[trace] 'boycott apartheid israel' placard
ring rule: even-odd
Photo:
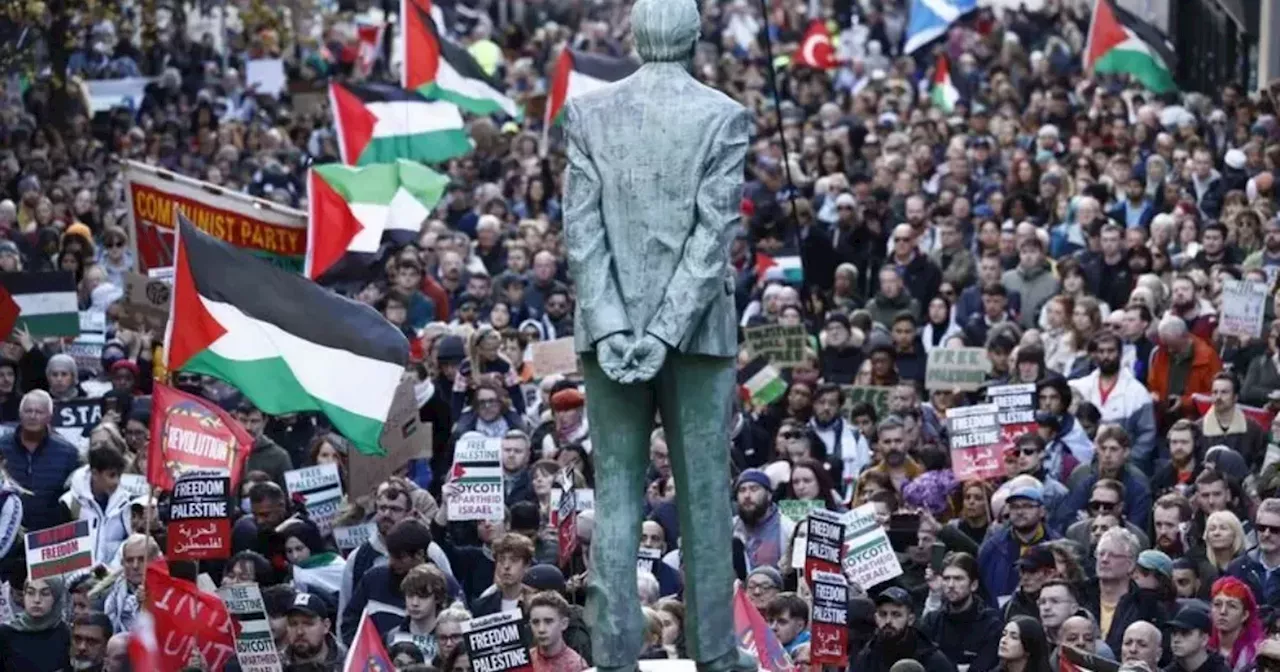
[[[172,492],[167,539],[167,556],[171,559],[205,560],[229,558],[231,528],[229,511],[230,477],[226,472],[204,470],[184,472],[177,480]]]
[[[223,587],[217,591],[231,617],[240,626],[235,641],[237,658],[244,672],[278,672],[282,669],[259,586],[255,584]]]
[[[488,520],[502,520],[504,516],[504,502],[505,498],[500,461],[501,439],[487,437],[477,432],[469,432],[460,438],[455,448],[454,464],[450,474],[450,483],[455,486],[456,492],[449,500],[447,513],[449,521]]]
[[[470,620],[463,623],[461,628],[467,653],[473,672],[531,672],[533,668],[528,646],[530,639],[520,610],[512,610]]]
[[[93,554],[96,543],[96,527],[89,520],[80,520],[25,534],[25,541],[28,578],[33,580],[59,576],[92,568],[95,561]]]
[[[846,578],[866,590],[901,575],[903,571],[886,533],[881,525],[876,521],[874,504],[869,503],[854,509],[846,514],[846,528],[842,566]]]
[[[926,368],[925,388],[931,390],[946,390],[975,391],[981,388],[990,369],[990,363],[985,348],[966,347],[962,348],[936,348],[929,352]]]
[[[997,420],[1001,429],[1001,441],[999,449],[1002,454],[1014,448],[1017,438],[1023,434],[1036,431],[1035,412],[1037,406],[1036,387],[1034,383],[990,387],[987,391],[989,402],[996,405],[998,409]]]
[[[1002,430],[998,421],[999,409],[996,404],[981,404],[972,406],[948,409],[946,416],[950,439],[952,466],[956,479],[961,482],[973,479],[996,479],[1002,477],[1006,472],[1002,448]]]

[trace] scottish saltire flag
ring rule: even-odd
[[[978,0],[912,0],[905,35],[903,53],[910,54],[931,41],[943,35],[951,25],[962,16],[978,8]]]

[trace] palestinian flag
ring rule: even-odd
[[[502,83],[488,75],[467,50],[439,32],[428,0],[400,0],[400,16],[404,19],[401,61],[401,83],[404,89],[415,91],[431,99],[451,102],[463,110],[478,115],[502,114],[517,119],[523,118],[523,111],[513,100],[505,95]]]
[[[408,344],[403,334],[373,309],[329,291],[303,277],[278,268],[205,233],[178,212],[172,299],[165,343],[166,369],[211,375],[232,384],[264,412],[272,415],[304,411],[322,411],[337,429],[366,454],[383,454],[378,440],[408,358]]]
[[[628,77],[638,69],[639,64],[629,59],[612,57],[573,50],[566,47],[561,52],[555,64],[552,72],[546,118],[548,126],[556,122],[567,100],[599,89],[609,84]]]
[[[933,105],[945,114],[951,114],[956,104],[961,98],[960,90],[953,84],[950,73],[949,61],[946,56],[940,54],[937,59],[930,92],[930,99]]]
[[[1156,28],[1116,5],[1113,0],[1097,0],[1091,21],[1083,61],[1085,72],[1128,74],[1148,89],[1157,93],[1176,91],[1177,87],[1172,73],[1176,60],[1171,44]]]
[[[348,253],[376,254],[385,238],[398,245],[410,242],[418,236],[421,226],[441,199],[449,181],[447,177],[415,162],[401,159],[394,162],[355,168],[339,164],[330,164],[312,167],[308,175],[308,231],[305,273],[308,278],[316,279]]]
[[[749,400],[754,406],[766,406],[778,400],[786,393],[787,385],[777,368],[771,365],[765,357],[755,357],[740,370],[737,376],[744,400]]]
[[[39,272],[0,273],[0,283],[7,291],[18,308],[15,329],[28,329],[33,337],[52,337],[77,336],[80,332],[79,308],[74,275],[69,271],[47,271]]]
[[[774,257],[761,253],[757,257],[756,270],[757,278],[763,280],[775,280],[795,284],[804,282],[804,272],[801,258],[796,255]]]
[[[341,157],[347,165],[363,165],[407,159],[427,163],[440,163],[472,151],[472,145],[458,108],[450,103],[429,101],[420,95],[389,85],[375,84],[345,86],[333,82],[329,91]]]

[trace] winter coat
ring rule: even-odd
[[[1005,272],[1002,277],[1002,283],[1008,291],[1017,291],[1021,296],[1021,307],[1018,322],[1023,329],[1033,328],[1043,306],[1059,292],[1059,282],[1052,271],[1050,263],[1044,260],[1033,269],[1026,269],[1021,266]]]
[[[8,624],[0,625],[0,672],[63,672],[70,669],[69,655],[71,643],[70,627],[60,622],[54,627],[43,631],[31,632],[17,631]]]
[[[1153,506],[1152,492],[1148,476],[1131,462],[1125,465],[1121,480],[1125,490],[1125,515],[1127,520],[1141,529],[1147,529]],[[1068,510],[1086,510],[1093,487],[1099,478],[1095,465],[1091,463],[1078,466],[1068,482],[1070,493],[1064,505]]]
[[[1248,366],[1241,390],[1239,402],[1243,404],[1260,407],[1265,406],[1268,402],[1269,393],[1274,390],[1280,389],[1280,364],[1277,364],[1277,356],[1264,354],[1254,358]]]
[[[1192,359],[1184,386],[1180,393],[1181,401],[1179,414],[1184,417],[1196,417],[1195,408],[1191,396],[1196,393],[1209,394],[1213,377],[1223,369],[1221,360],[1212,346],[1200,338],[1192,338]],[[1159,345],[1152,351],[1148,382],[1148,390],[1155,395],[1159,403],[1165,403],[1170,394],[1169,385],[1169,376],[1171,361],[1170,353],[1163,345]]]
[[[1011,527],[1003,526],[989,531],[986,539],[980,547],[977,560],[981,571],[981,585],[985,588],[990,606],[994,607],[998,604],[999,598],[1011,595],[1017,590],[1019,583],[1017,560],[1021,557],[1020,544]],[[1059,534],[1046,526],[1042,541],[1052,541],[1060,538]]]
[[[255,439],[252,449],[245,462],[244,473],[247,474],[253,471],[262,471],[269,475],[273,481],[283,489],[286,489],[284,473],[295,468],[288,452],[264,434]]]
[[[69,520],[87,520],[97,532],[94,558],[105,564],[107,560],[114,557],[118,548],[131,533],[129,504],[131,496],[119,486],[108,499],[105,510],[98,503],[91,490],[89,465],[85,465],[74,471],[70,479],[68,490],[58,501],[67,509]]]
[[[34,451],[28,451],[20,439],[21,430],[16,430],[0,439],[0,452],[3,456],[7,472],[13,481],[34,494],[21,496],[24,509],[23,526],[29,531],[45,529],[68,521],[66,510],[59,503],[59,498],[64,494],[66,481],[80,465],[79,451],[68,442],[52,433],[47,434]]]
[[[949,660],[958,666],[965,665],[975,672],[994,670],[998,663],[997,650],[1004,624],[1000,614],[986,605],[976,595],[968,608],[959,612],[950,611],[947,607],[926,613],[922,619],[919,628]]]
[[[344,609],[341,621],[341,630],[338,634],[342,643],[349,646],[353,640],[365,609],[370,603],[376,602],[393,608],[371,614],[380,636],[384,637],[399,625],[404,616],[405,598],[399,584],[403,577],[394,577],[389,566],[384,565],[370,570],[361,577]],[[464,599],[461,588],[451,575],[446,575],[447,593],[451,599]]]
[[[1102,422],[1120,424],[1126,431],[1132,443],[1131,460],[1144,468],[1150,468],[1154,457],[1157,433],[1155,416],[1149,392],[1130,371],[1122,367],[1113,388],[1103,403],[1099,385],[1102,371],[1096,370],[1084,377],[1070,381],[1070,386],[1079,399],[1092,403],[1100,411]]]
[[[1139,591],[1136,584],[1130,583],[1129,590],[1116,605],[1110,624],[1110,628],[1103,638],[1113,651],[1121,651],[1124,632],[1131,625],[1140,620],[1155,624],[1163,624],[1171,617],[1164,606],[1156,597],[1154,593],[1146,591]],[[1099,585],[1097,579],[1086,583],[1083,587],[1082,605],[1094,615],[1100,614],[1100,604]]]
[[[927,672],[956,672],[956,665],[923,634],[918,630],[912,630],[907,634],[913,641],[904,642],[903,651],[892,652],[886,650],[884,643],[874,640],[852,659],[852,664],[849,668],[849,672],[888,672],[896,661],[908,657],[920,663]]]
[[[904,287],[920,306],[924,306],[935,297],[943,279],[942,272],[936,264],[923,254],[917,253],[903,270],[903,279]],[[890,256],[885,263],[896,263]],[[920,314],[917,310],[916,317],[920,320]]]
[[[887,327],[891,327],[894,319],[901,312],[909,312],[918,322],[921,315],[921,303],[905,289],[896,297],[890,298],[878,292],[865,308],[871,314],[873,322],[881,324]]]

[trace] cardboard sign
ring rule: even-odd
[[[811,578],[812,604],[811,609],[811,636],[810,653],[811,663],[845,667],[848,663],[848,623],[847,619],[848,597],[848,585],[841,572],[816,571]]]
[[[167,556],[171,559],[224,559],[230,556],[230,476],[225,472],[200,470],[184,472],[177,480],[172,492],[167,539]]]
[[[96,375],[102,373],[102,352],[106,341],[105,330],[105,314],[98,311],[81,311],[79,315],[80,333],[72,342],[66,345],[64,351],[74,359],[78,370],[83,371],[88,371]]]
[[[94,553],[97,531],[96,526],[89,520],[79,520],[26,534],[25,539],[28,576],[34,580],[65,575],[92,568],[95,563]]]
[[[531,352],[534,374],[538,379],[553,375],[571,374],[578,371],[578,361],[577,354],[574,349],[574,340],[571,336],[548,341],[532,343]]]
[[[413,379],[401,381],[396,391],[388,417],[379,439],[380,445],[385,451],[384,455],[367,455],[359,451],[352,451],[348,456],[348,493],[353,499],[374,493],[379,485],[393,475],[403,472],[408,462],[413,459],[426,459],[432,455],[432,428],[429,423],[423,424],[418,421],[418,408],[413,390]]]
[[[844,403],[841,414],[844,419],[849,420],[849,412],[856,403],[867,402],[875,409],[877,418],[885,418],[888,414],[888,406],[889,394],[893,388],[888,386],[857,386],[847,385],[841,387],[844,399]]]
[[[988,388],[987,393],[988,401],[998,407],[997,420],[1001,428],[1001,440],[999,449],[1002,454],[1014,449],[1018,437],[1026,433],[1036,431],[1035,413],[1037,406],[1037,392],[1035,383],[997,386]]]
[[[119,488],[123,490],[129,494],[130,499],[147,496],[149,493],[150,488],[145,476],[138,474],[121,474]]]
[[[519,609],[468,620],[461,625],[463,639],[473,672],[532,672],[533,668],[529,648],[530,637],[523,617]]]
[[[232,491],[238,487],[244,462],[254,440],[229,414],[207,400],[156,382],[153,390],[150,444],[148,450],[147,477],[151,485],[169,491],[180,474],[190,470],[225,470],[230,474]]]
[[[785,499],[777,501],[777,505],[781,513],[792,521],[803,521],[807,519],[810,511],[823,508],[826,504],[821,500],[807,500]]]
[[[805,362],[805,351],[808,346],[808,335],[802,326],[765,325],[745,329],[744,334],[748,348],[753,355],[763,357],[775,366],[782,368],[790,368]]]
[[[487,437],[477,432],[469,432],[460,438],[455,448],[454,464],[450,476],[450,482],[457,486],[457,493],[449,500],[447,513],[449,521],[486,520],[503,520],[504,514],[505,498],[502,469],[500,463],[501,439]]]
[[[289,496],[302,495],[309,519],[318,526],[322,534],[327,534],[333,529],[333,520],[337,515],[342,502],[342,486],[337,464],[330,463],[284,472],[286,486]]]
[[[820,508],[809,510],[806,522],[807,528],[805,545],[804,577],[811,582],[815,571],[840,572],[842,546],[845,534],[845,516],[839,513]]]
[[[244,672],[280,672],[281,666],[259,586],[253,584],[222,587],[217,592],[231,617],[240,627],[235,639],[236,656]]]
[[[998,479],[1006,473],[1003,450],[1002,427],[998,421],[1000,408],[995,404],[980,404],[972,406],[949,409],[946,415],[949,433],[953,472],[958,481],[977,479]]]
[[[662,561],[662,554],[660,550],[646,547],[640,547],[637,553],[637,571],[647,572],[652,574],[657,564]]]
[[[171,291],[170,283],[164,280],[130,272],[125,275],[124,295],[118,309],[117,320],[120,326],[137,331],[149,330],[158,335],[164,333],[168,321]]]
[[[373,521],[359,525],[333,527],[332,532],[336,543],[340,551],[345,552],[353,550],[371,539],[376,533],[376,524]]]
[[[1227,279],[1223,281],[1221,318],[1218,325],[1218,332],[1223,335],[1244,338],[1254,338],[1262,335],[1264,315],[1268,293],[1266,284],[1258,282]]]
[[[930,352],[927,360],[925,385],[926,389],[973,391],[981,389],[990,370],[990,363],[985,348],[965,347],[963,348],[936,348]]]
[[[842,565],[844,576],[851,582],[866,590],[901,575],[903,571],[886,533],[881,525],[875,521],[875,504],[865,504],[849,512],[846,517],[846,530]]]
[[[102,399],[77,399],[73,400],[55,402],[51,425],[59,436],[81,450],[82,454],[89,449],[89,439],[86,432],[100,423],[102,418]]]

